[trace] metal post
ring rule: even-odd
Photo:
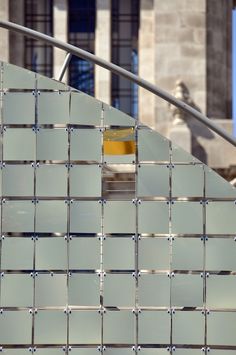
[[[72,57],[72,54],[71,53],[67,53],[66,58],[65,56],[65,60],[61,68],[61,71],[60,72],[57,80],[59,81],[63,81],[62,80],[67,69],[69,64]]]

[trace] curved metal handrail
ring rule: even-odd
[[[236,147],[236,139],[220,127],[207,117],[192,107],[188,105],[184,102],[179,100],[165,91],[130,72],[93,54],[67,43],[36,31],[14,23],[0,20],[0,27],[20,33],[24,35],[44,42],[66,51],[74,55],[87,60],[108,70],[133,82],[159,97],[179,108],[186,112],[192,116],[219,135],[227,141]]]

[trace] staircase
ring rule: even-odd
[[[236,354],[236,189],[201,162],[154,131],[123,113],[62,83],[1,61],[1,230],[0,253],[1,278],[0,283],[0,348],[8,355],[26,354],[27,349],[43,355],[59,355],[63,351],[78,355],[93,355],[99,351],[111,355],[130,355],[135,352],[144,355],[159,355],[169,353],[192,355],[210,352],[214,355]]]

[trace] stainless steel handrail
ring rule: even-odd
[[[217,125],[211,120],[207,117],[192,107],[181,101],[176,98],[172,95],[132,73],[118,66],[77,47],[36,31],[14,23],[0,20],[0,27],[20,33],[24,35],[44,42],[66,51],[71,54],[87,60],[108,70],[133,82],[159,97],[179,108],[188,113],[230,143],[236,147],[236,139],[231,135],[223,129]]]

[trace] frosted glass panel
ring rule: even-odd
[[[69,242],[69,265],[70,269],[99,269],[100,267],[100,241],[96,238],[84,238],[78,237],[80,238],[72,238],[74,239]]]
[[[170,248],[169,241],[165,238],[142,238],[139,242],[139,268],[144,270],[148,269],[157,270],[168,270],[170,266],[170,257],[169,259]]]
[[[40,130],[37,134],[37,160],[67,160],[68,158],[67,145],[68,147],[68,134],[65,129],[40,129]]]
[[[173,316],[173,344],[204,344],[204,324],[205,322],[204,315],[201,314],[201,312],[176,312]]]
[[[235,335],[236,329],[236,313],[230,312],[211,312],[209,316],[207,318],[207,342],[209,346],[214,345],[223,345],[236,346],[236,339]]]
[[[63,92],[57,91],[59,92],[41,92],[38,96],[38,119],[40,124],[62,124],[69,123],[69,106],[70,92]]]
[[[54,232],[65,233],[67,229],[67,205],[62,201],[40,201],[36,206],[36,231],[39,232],[49,233]]]
[[[138,301],[140,307],[148,306],[153,307],[160,307],[164,306],[168,307],[170,303],[170,280],[167,275],[146,274],[142,274],[139,279],[138,294]]]
[[[3,206],[3,232],[34,232],[34,206],[31,201],[7,201]]]
[[[39,274],[36,279],[35,286],[35,301],[36,307],[48,307],[52,306],[57,307],[62,307],[66,305],[67,299],[67,279],[66,275],[60,274],[54,274],[53,276],[49,274]]]
[[[36,195],[39,196],[58,196],[58,197],[67,195],[67,170],[64,165],[43,165],[36,169]]]
[[[135,278],[130,274],[109,274],[105,276],[104,285],[104,306],[123,307],[121,306],[131,307],[135,305]]]
[[[101,197],[101,168],[97,165],[74,165],[70,172],[70,195],[76,197]]]
[[[140,129],[138,132],[138,157],[139,161],[167,161],[167,163],[170,159],[169,152],[169,142],[168,140],[157,133],[149,129]]]
[[[35,147],[36,137],[34,132],[30,129],[22,128],[17,129],[9,128],[4,132],[3,139],[4,148],[3,153],[3,160],[35,160]]]
[[[174,205],[171,205],[172,232],[172,233],[177,234],[203,234],[203,226],[202,205],[198,202],[175,202]]]
[[[101,204],[97,201],[74,201],[70,208],[70,233],[99,233],[101,228]]]
[[[45,237],[39,238],[36,242],[36,252],[35,265],[36,269],[41,270],[39,269],[46,270],[58,270],[60,269],[65,270],[67,267],[67,243],[63,237]]]
[[[30,238],[26,238],[6,237],[2,242],[2,254],[1,263],[2,269],[11,270],[23,270],[32,269],[33,265],[33,261],[34,243]]]
[[[3,76],[3,88],[25,89],[34,89],[35,87],[35,73],[25,69],[17,67],[17,66],[7,63],[3,63],[3,69],[4,67]]]
[[[176,274],[172,281],[172,306],[189,307],[203,307],[203,279],[198,275],[184,275]]]
[[[32,317],[28,311],[5,311],[0,316],[0,330],[1,328],[0,337],[0,343],[8,345],[15,344],[30,344],[31,342]]]
[[[102,103],[90,97],[90,96],[80,92],[78,93],[72,92],[71,95],[70,119],[70,122],[75,124],[94,125],[100,125],[101,120],[102,108]]]
[[[118,125],[118,124],[122,126],[133,126],[135,125],[135,121],[134,119],[123,112],[120,111],[112,107],[105,104],[104,105],[104,124],[107,125]]]
[[[104,233],[135,233],[135,205],[130,201],[107,201],[104,207]],[[119,216],[119,218],[116,217]]]
[[[102,138],[101,133],[99,129],[79,129],[72,132],[71,133],[71,149],[70,156],[71,160],[79,160],[98,161],[98,163],[101,159],[101,140]]]
[[[233,238],[228,239],[228,238],[217,239],[213,239],[209,238],[206,244],[206,269],[209,270],[219,270],[217,271],[226,270],[236,270],[236,243]]]
[[[85,307],[95,306],[99,307],[100,303],[100,277],[96,274],[73,274],[69,279],[69,304],[73,306],[87,306]]]
[[[228,198],[235,198],[236,196],[236,189],[224,179],[219,175],[215,172],[207,167],[205,168],[206,174],[206,197],[208,198],[210,197],[219,198],[223,197],[224,198],[230,197]]]
[[[73,348],[73,355],[98,355],[98,349],[96,348]]]
[[[209,203],[206,207],[206,233],[213,234],[235,234],[236,232],[236,218],[235,220],[236,207],[235,203],[233,201],[231,202],[209,202]]]
[[[176,165],[172,170],[172,197],[199,197],[203,196],[204,181],[203,166],[201,165],[187,165],[187,166]]]
[[[169,207],[166,202],[146,201],[142,201],[138,208],[138,229],[139,233],[152,233],[161,234],[169,232]]]
[[[35,96],[31,93],[23,93],[17,92],[19,93],[6,92],[3,98],[3,122],[7,124],[34,124],[35,120]]]
[[[146,344],[150,343],[151,344],[168,344],[170,341],[170,326],[171,328],[170,319],[170,315],[165,311],[143,311],[139,316],[139,330],[138,337],[139,343]]]
[[[204,250],[203,241],[199,238],[188,238],[175,238],[172,245],[172,268],[175,270],[203,270],[203,254]]]
[[[158,348],[148,349],[149,348],[145,349],[141,349],[139,353],[141,354],[139,355],[167,355],[167,351],[165,347],[162,349]]]
[[[69,318],[69,327],[70,331],[69,334],[69,344],[101,344],[101,317],[98,311],[73,311]]]
[[[111,269],[115,270],[134,269],[134,261],[135,245],[134,241],[130,238],[107,238],[103,243],[103,267],[107,270]]]
[[[104,343],[111,343],[130,344],[134,344],[135,324],[135,318],[132,311],[115,311],[111,312],[109,311],[104,315],[103,322],[103,339]]]
[[[195,163],[200,161],[193,156],[185,151],[181,148],[177,146],[172,143],[171,142],[172,148],[172,162],[175,163]]]
[[[33,281],[32,277],[28,274],[29,275],[19,274],[5,274],[1,281],[1,307],[31,307],[33,303]]]
[[[35,343],[42,344],[66,344],[66,336],[67,332],[66,330],[67,318],[62,309],[61,311],[50,310],[37,311],[39,312],[35,316]]]
[[[7,165],[2,171],[2,191],[4,196],[33,196],[34,180],[34,170],[31,165]]]
[[[236,288],[236,275],[211,275],[207,279],[206,290],[206,303],[208,308],[236,308],[236,300],[235,296]]]
[[[138,196],[154,196],[169,197],[169,169],[164,165],[146,165],[142,164],[138,171]]]

